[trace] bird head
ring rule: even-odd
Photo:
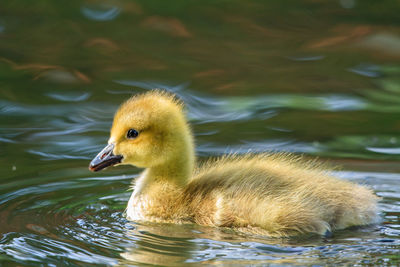
[[[121,164],[128,164],[143,168],[149,168],[167,163],[170,159],[174,159],[186,150],[191,149],[192,138],[183,110],[183,104],[172,94],[157,90],[140,95],[133,96],[120,106],[114,117],[108,144],[90,163],[89,169],[93,171],[98,171],[110,166]]]

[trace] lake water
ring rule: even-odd
[[[400,5],[399,1],[314,0],[292,1],[181,1],[59,1],[42,0],[38,1],[5,1],[0,9],[0,265],[12,266],[165,265],[254,265],[375,265],[400,266]],[[378,225],[335,232],[332,238],[273,239],[238,234],[229,230],[190,225],[149,224],[126,221],[123,213],[130,194],[129,185],[141,170],[127,166],[108,169],[100,173],[90,173],[87,168],[90,161],[106,143],[114,112],[120,103],[132,95],[153,88],[162,88],[176,93],[185,101],[196,138],[199,162],[210,156],[233,152],[291,151],[342,166],[333,173],[341,178],[371,186],[379,197],[382,221]]]

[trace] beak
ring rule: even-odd
[[[112,143],[108,145],[93,159],[89,165],[89,170],[94,171],[94,172],[99,171],[107,167],[112,166],[116,164],[121,163],[123,156],[121,155],[115,155],[113,154],[114,144]]]

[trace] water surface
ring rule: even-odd
[[[69,1],[67,5],[44,0],[3,3],[0,13],[0,162],[2,173],[0,181],[0,265],[36,266],[139,265],[147,264],[166,265],[321,265],[332,264],[396,266],[400,264],[400,51],[399,4],[394,1],[267,1],[207,1],[203,3],[174,1],[162,3],[151,1]],[[340,165],[341,169],[333,173],[339,177],[372,187],[379,197],[382,222],[374,226],[337,231],[332,238],[273,239],[239,234],[227,229],[217,229],[195,225],[149,224],[126,221],[124,214],[131,182],[141,170],[124,166],[93,174],[87,168],[89,161],[106,143],[114,112],[122,101],[136,93],[144,92],[153,88],[161,88],[174,92],[185,101],[189,120],[195,133],[199,161],[226,153],[267,152],[288,151]]]

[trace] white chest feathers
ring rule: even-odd
[[[147,171],[145,171],[136,179],[135,183],[134,190],[128,202],[127,208],[126,211],[127,219],[135,221],[136,220],[144,220],[146,216],[145,215],[146,210],[151,203],[142,195],[143,188],[146,186],[147,181],[146,177],[147,175]]]
[[[146,220],[147,216],[146,215],[146,211],[150,203],[144,199],[139,195],[135,195],[135,192],[133,192],[128,202],[128,203],[126,211],[127,219],[130,220],[134,221],[141,220]]]

